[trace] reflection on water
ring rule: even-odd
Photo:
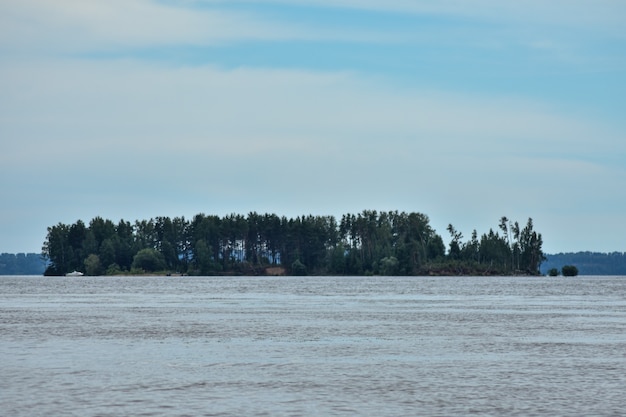
[[[406,415],[624,415],[626,376],[626,279],[622,277],[531,278],[458,277],[454,278],[396,277],[223,277],[83,278],[0,277],[0,415],[15,416],[77,415],[211,416]]]

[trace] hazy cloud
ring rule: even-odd
[[[16,3],[4,3],[0,5],[0,19],[5,35],[1,44],[6,48],[19,50],[25,46],[44,54],[51,45],[55,51],[72,52],[104,51],[122,47],[142,47],[158,45],[189,44],[209,45],[233,40],[254,39],[264,40],[302,37],[302,32],[286,23],[279,25],[258,19],[247,13],[218,10],[193,10],[182,7],[176,7],[148,0],[97,0],[85,2],[78,0],[61,0],[52,2],[44,0],[24,0]]]
[[[175,200],[197,201],[196,211],[266,208],[270,210],[296,212],[300,208],[342,207],[357,211],[364,207],[426,210],[441,223],[466,218],[475,220],[477,213],[490,205],[494,212],[480,221],[492,225],[504,207],[531,215],[537,200],[558,213],[560,201],[574,196],[575,204],[584,204],[592,191],[597,202],[595,183],[624,177],[624,168],[603,168],[585,160],[591,155],[625,151],[605,127],[578,120],[531,101],[489,98],[447,93],[385,89],[354,74],[245,69],[225,71],[210,67],[180,68],[158,67],[128,60],[109,63],[71,61],[44,66],[4,67],[0,73],[5,94],[2,124],[4,132],[11,137],[2,155],[3,176],[20,171],[21,182],[29,191],[43,185],[49,198],[68,187],[84,199],[84,216],[112,210],[102,203],[102,197],[138,199],[146,206],[156,206],[169,192]],[[168,201],[161,206],[171,215],[179,203]],[[66,210],[65,202],[47,202],[54,210]],[[544,181],[555,182],[546,191]],[[590,148],[589,136],[598,137]],[[581,200],[580,188],[589,189]],[[605,203],[616,204],[611,197]]]
[[[5,203],[0,208],[0,251],[38,250],[48,225],[99,216],[131,220],[159,215],[190,216],[200,211],[221,214],[256,210],[288,215],[315,213],[337,215],[369,208],[426,212],[441,234],[449,222],[469,236],[472,227],[483,233],[503,215],[523,221],[530,215],[545,238],[547,250],[621,250],[626,203],[618,188],[626,182],[626,144],[622,114],[624,66],[622,17],[626,7],[617,1],[494,2],[490,1],[370,1],[366,0],[220,1],[26,0],[0,3],[0,192]],[[225,66],[217,57],[217,49],[200,49],[201,63],[177,57],[177,50],[189,46],[215,46],[240,58]],[[283,64],[279,53],[323,51],[318,59],[330,61],[327,67],[316,65],[316,56]],[[248,55],[260,44],[274,54],[255,66]],[[398,49],[394,55],[366,47],[386,42]],[[384,15],[387,23],[349,13],[356,10]],[[365,44],[363,50],[335,49],[335,42]],[[299,5],[320,9],[317,17],[297,13]],[[355,53],[355,59],[332,65],[345,52]],[[250,50],[229,50],[229,45],[254,43]],[[420,23],[404,20],[406,15],[423,17]],[[323,17],[339,10],[331,25]],[[270,49],[294,43],[293,49]],[[173,52],[164,59],[161,47]],[[576,78],[585,72],[599,75]],[[319,41],[321,48],[306,49]]]

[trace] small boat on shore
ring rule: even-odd
[[[68,273],[65,274],[65,276],[70,277],[77,277],[85,275],[81,272],[75,270],[75,271]]]

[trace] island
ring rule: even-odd
[[[224,216],[197,214],[192,219],[161,217],[145,220],[115,222],[95,216],[87,225],[81,219],[72,224],[59,224],[48,227],[42,253],[47,262],[46,275],[64,275],[76,271],[88,275],[153,274],[180,275],[516,275],[538,275],[541,263],[545,258],[542,248],[542,236],[534,230],[531,217],[523,226],[502,216],[496,229],[479,235],[475,229],[468,240],[450,224],[447,228],[449,244],[430,225],[429,217],[423,213],[409,212],[365,210],[357,214],[346,214],[340,217],[305,215],[294,218],[251,212],[246,216],[238,214]]]

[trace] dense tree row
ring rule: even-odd
[[[157,271],[201,275],[224,274],[263,274],[268,267],[279,266],[291,274],[361,275],[366,274],[398,275],[487,273],[492,274],[509,274],[519,272],[536,274],[543,258],[541,235],[533,231],[531,218],[524,229],[502,217],[500,225],[501,233],[491,230],[479,238],[475,230],[470,241],[462,243],[462,234],[449,225],[448,229],[452,238],[447,252],[442,237],[433,230],[426,215],[419,213],[366,211],[343,215],[339,221],[333,216],[305,216],[290,218],[253,212],[245,216],[234,214],[223,217],[199,214],[192,219],[160,217],[132,223],[122,220],[117,223],[97,217],[87,225],[80,220],[71,225],[61,224],[49,227],[42,254],[50,261],[46,275],[60,275],[76,270],[90,275],[151,272]]]
[[[529,274],[534,275],[539,273],[540,265],[545,259],[542,249],[543,242],[541,234],[533,230],[533,222],[530,217],[523,229],[518,222],[512,222],[506,217],[501,217],[499,227],[502,234],[491,229],[479,239],[475,229],[469,242],[461,243],[463,236],[450,224],[447,229],[451,237],[449,248],[449,257],[453,260],[459,259],[465,264],[478,264],[479,270],[487,265],[500,273]]]
[[[564,265],[576,265],[581,275],[626,275],[626,253],[622,252],[600,253],[599,252],[588,252],[565,253],[560,253],[546,256],[546,260],[541,268],[544,273],[548,273],[552,269],[557,269]]]
[[[15,254],[3,253],[0,256],[0,275],[39,275],[43,274],[45,267],[45,263],[40,254],[28,253],[19,253]]]

